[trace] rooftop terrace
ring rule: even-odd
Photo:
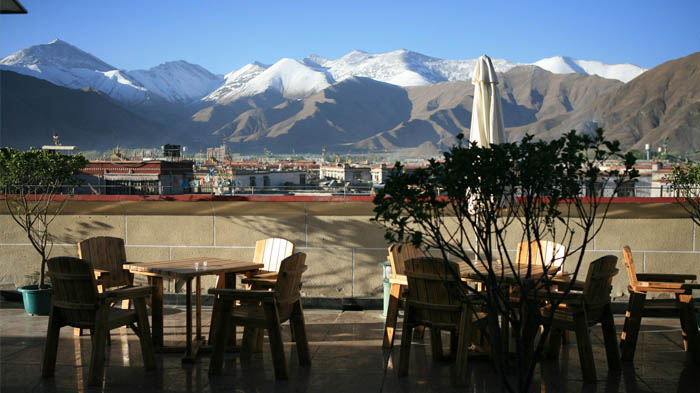
[[[0,392],[71,392],[96,391],[119,392],[356,392],[445,392],[458,391],[481,392],[500,392],[499,379],[486,357],[470,359],[470,377],[466,388],[457,390],[450,385],[450,376],[453,369],[451,361],[433,362],[428,337],[424,341],[414,340],[408,377],[398,378],[395,367],[398,362],[399,344],[390,351],[381,348],[383,319],[378,311],[305,310],[305,314],[311,354],[311,368],[299,367],[287,325],[283,326],[285,353],[289,361],[289,381],[275,381],[272,362],[266,337],[263,353],[255,354],[249,363],[242,364],[237,353],[226,353],[223,376],[208,376],[209,355],[201,355],[194,364],[182,364],[178,354],[156,354],[157,369],[149,372],[144,369],[138,340],[131,330],[122,328],[112,332],[112,344],[108,351],[102,388],[87,388],[85,384],[91,345],[89,336],[75,337],[69,328],[62,329],[55,378],[41,378],[41,359],[44,347],[47,318],[27,315],[18,303],[0,302]],[[622,373],[609,375],[605,362],[602,335],[598,327],[592,329],[594,357],[601,360],[597,365],[599,380],[596,385],[583,385],[575,339],[563,347],[559,361],[546,361],[538,365],[532,392],[697,392],[700,385],[700,366],[694,365],[683,350],[678,319],[647,319],[643,325],[634,364],[625,364]],[[183,310],[170,306],[166,313],[166,340],[182,340],[184,332]],[[618,333],[621,329],[622,318],[618,316],[615,321]],[[209,318],[209,311],[204,312],[205,321]]]

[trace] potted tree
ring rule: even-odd
[[[12,148],[0,149],[0,183],[9,215],[22,228],[30,242],[41,258],[38,283],[18,288],[22,294],[25,308],[28,313],[38,315],[49,315],[51,290],[45,282],[45,266],[53,245],[53,239],[49,230],[51,224],[63,209],[68,198],[80,182],[78,175],[81,169],[86,166],[87,160],[81,155],[70,156],[48,151],[31,149],[23,152]]]
[[[601,128],[593,135],[578,134],[574,131],[552,141],[536,141],[529,135],[519,143],[507,143],[482,147],[459,144],[445,153],[442,161],[432,160],[427,168],[407,173],[398,162],[384,188],[378,191],[374,199],[375,220],[386,228],[386,239],[392,242],[408,241],[419,247],[434,249],[443,260],[458,260],[483,277],[484,290],[462,283],[463,294],[457,294],[466,304],[475,300],[487,308],[489,336],[500,337],[499,315],[511,324],[517,350],[513,356],[501,346],[500,340],[491,340],[491,349],[494,365],[501,376],[503,391],[525,392],[531,389],[536,363],[544,354],[553,317],[541,314],[534,294],[542,291],[554,311],[561,302],[554,297],[552,276],[545,274],[538,278],[526,277],[508,285],[497,279],[504,269],[517,270],[517,263],[507,249],[514,239],[523,242],[550,240],[567,246],[563,261],[571,275],[571,283],[559,286],[559,291],[568,293],[577,279],[587,247],[603,225],[609,207],[620,186],[638,176],[633,167],[635,160],[631,154],[621,155],[619,143],[606,140]],[[525,318],[533,318],[544,328],[531,355],[528,351],[524,338],[527,332]],[[624,160],[624,170],[603,172],[600,164],[609,159]],[[522,301],[515,303],[509,301],[510,291],[506,286],[514,286]],[[528,258],[528,276],[533,264],[532,258]]]

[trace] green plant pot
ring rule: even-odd
[[[22,295],[24,307],[26,312],[32,315],[49,315],[50,310],[52,289],[49,287],[39,290],[38,285],[28,285],[18,288],[18,290]]]

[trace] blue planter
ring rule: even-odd
[[[22,293],[23,304],[26,312],[32,315],[49,315],[50,310],[52,289],[50,287],[39,290],[38,285],[29,285],[18,288],[18,292]]]

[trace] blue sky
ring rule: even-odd
[[[166,61],[181,59],[201,65],[215,73],[227,73],[253,61],[271,64],[283,57],[300,59],[313,53],[329,58],[337,58],[356,48],[377,54],[403,48],[445,59],[470,59],[485,53],[492,57],[521,62],[533,62],[542,58],[560,55],[609,63],[632,63],[648,68],[700,50],[700,1],[538,1],[493,1],[489,9],[478,9],[485,1],[363,1],[308,1],[304,0],[226,1],[94,1],[20,0],[30,14],[0,16],[0,58],[23,48],[60,38],[119,68],[130,70],[148,68]]]

